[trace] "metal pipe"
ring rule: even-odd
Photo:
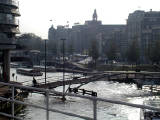
[[[12,117],[14,118],[15,111],[14,110],[15,108],[14,103],[13,101],[12,103]],[[12,99],[14,102],[14,97],[15,95],[14,94],[15,88],[16,87],[12,86]]]
[[[93,116],[94,120],[97,120],[97,100],[93,100]]]
[[[46,83],[46,39],[45,41],[45,85]]]
[[[17,88],[19,88],[25,90],[25,89],[28,90],[40,91],[44,92],[49,91],[48,89],[40,88],[31,87],[27,86],[19,85],[8,83],[0,82],[0,85],[12,86],[11,87],[13,86]]]
[[[148,109],[158,111],[160,111],[160,109],[159,108],[143,105],[129,103],[121,101],[109,99],[98,98],[94,97],[84,96],[75,94],[71,94],[67,93],[65,95],[71,96],[74,97],[78,97],[91,100],[93,101],[94,120],[98,119],[97,118],[97,101],[109,102],[110,103],[116,104],[129,106],[137,108]],[[4,101],[8,101],[8,102],[20,104],[25,105],[31,106],[37,108],[43,109],[49,111],[60,113],[71,116],[82,118],[87,118],[87,120],[88,120],[88,118],[84,116],[77,115],[73,113],[70,113],[61,111],[54,109],[47,108],[47,107],[49,104],[49,98],[46,98],[48,103],[47,105],[46,107],[43,107],[39,105],[35,105],[30,103],[25,103],[27,102],[20,101],[13,99],[14,95],[14,88],[12,90],[12,99],[8,99],[3,97],[0,97],[0,100]],[[20,86],[22,85],[17,85],[13,84],[5,83],[0,82],[0,84],[5,85],[6,85],[18,88],[23,88],[35,90],[39,90],[43,91],[43,90],[49,94],[50,93],[58,93],[63,94],[62,92],[58,92],[53,90],[48,90],[47,88],[47,90],[30,87]],[[49,117],[49,113],[47,113],[48,115],[48,119]],[[14,118],[16,117],[14,116],[10,116]],[[89,119],[91,119],[90,117]]]
[[[10,80],[10,51],[8,50],[4,50],[3,53],[3,77],[5,81],[5,82],[9,82]]]
[[[49,120],[49,92],[47,90],[46,95],[46,120]]]
[[[105,102],[116,104],[129,106],[137,108],[147,109],[151,110],[160,111],[160,108],[153,107],[145,105],[135,104],[122,101],[115,100],[109,99],[100,98],[87,96],[80,95],[76,94],[66,93],[67,96],[75,97],[86,98],[84,99],[95,100]],[[52,90],[50,91],[54,91],[55,94],[63,94],[61,92],[57,92],[57,91]]]
[[[29,103],[24,102],[16,100],[12,101],[12,100],[6,98],[0,97],[0,100],[5,101],[11,102],[15,102],[15,103],[29,106],[37,108],[44,110],[46,110],[46,107],[41,107],[43,106],[36,105]],[[47,110],[50,111],[63,114],[66,115],[74,117],[76,117],[88,120],[94,120],[92,118],[84,116],[78,115],[73,113],[65,112],[59,110],[53,109],[52,110],[51,108]],[[11,117],[12,119],[12,116]]]
[[[66,100],[65,95],[65,42],[64,41],[67,39],[62,38],[64,39],[61,39],[63,42],[63,90],[62,101],[65,101]]]

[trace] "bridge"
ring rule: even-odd
[[[41,88],[45,88],[52,89],[61,86],[65,85],[80,84],[78,87],[78,88],[82,86],[91,82],[98,81],[110,81],[122,83],[134,84],[141,85],[152,85],[157,84],[155,85],[160,85],[160,72],[104,72],[102,73],[98,73],[90,74],[89,76],[79,77],[69,78],[71,79],[67,80],[61,81],[63,80],[53,82],[49,82],[45,84],[46,83],[40,83],[36,85],[36,87]]]

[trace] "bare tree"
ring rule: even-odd
[[[92,40],[91,43],[91,45],[89,51],[89,56],[91,56],[94,61],[95,66],[96,66],[97,58],[98,60],[99,56],[98,44],[96,40]]]

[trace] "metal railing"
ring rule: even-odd
[[[66,115],[74,117],[76,117],[88,120],[97,120],[97,102],[100,101],[110,103],[116,104],[129,106],[137,108],[148,109],[156,111],[160,111],[160,109],[155,107],[147,106],[136,104],[129,103],[115,100],[99,98],[95,97],[85,96],[74,94],[67,93],[64,95],[74,97],[79,97],[85,99],[87,99],[93,102],[93,117],[82,116],[74,113],[66,112],[50,108],[49,105],[49,94],[53,93],[63,95],[63,93],[52,90],[46,89],[42,89],[38,88],[30,87],[19,85],[7,83],[0,82],[0,85],[7,86],[9,86],[12,90],[12,97],[10,98],[0,97],[0,100],[3,101],[10,102],[12,105],[12,110],[11,114],[3,113],[5,112],[0,112],[0,116],[1,115],[12,118],[13,119],[22,120],[22,118],[15,116],[15,104],[19,104],[33,107],[41,109],[46,110],[46,120],[49,120],[49,113],[52,112],[60,113]],[[45,94],[46,104],[45,106],[36,105],[34,104],[28,103],[24,101],[16,100],[15,97],[15,89],[18,89],[16,88],[20,89],[32,91],[36,91],[43,92]]]
[[[19,2],[16,0],[0,0],[0,4],[12,5],[18,7],[19,6]]]

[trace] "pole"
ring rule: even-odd
[[[65,43],[63,42],[67,39],[61,39],[63,43],[62,42],[63,46],[63,92],[62,101],[65,101],[66,100],[65,95]]]
[[[94,120],[97,120],[97,100],[93,100],[93,116]]]
[[[3,79],[6,81],[4,82],[9,82],[10,80],[10,51],[8,50],[4,50],[3,53],[3,59],[2,57],[3,61]]]
[[[46,39],[45,41],[45,85],[46,83]]]
[[[47,90],[46,95],[46,120],[49,120],[49,92]]]
[[[14,94],[15,90],[15,87],[13,85],[12,88],[12,118],[16,117],[14,116],[15,114],[15,103],[13,101],[14,101],[15,93]],[[13,118],[13,120],[14,120],[14,119]]]

